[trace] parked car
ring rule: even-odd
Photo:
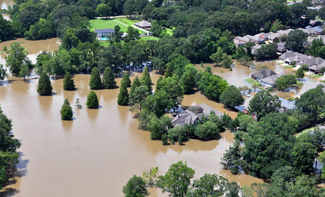
[[[250,98],[250,95],[247,93],[245,93],[245,96],[249,98]]]

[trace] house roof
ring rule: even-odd
[[[321,68],[325,67],[325,61],[324,61],[318,65],[314,65],[309,67],[309,69],[317,71],[320,71],[321,69]]]
[[[151,26],[151,23],[146,21],[143,21],[133,24],[140,27],[146,27]]]
[[[97,33],[108,32],[112,33],[116,31],[113,29],[95,29],[96,34]]]
[[[257,50],[261,48],[261,45],[256,45],[254,46],[253,46],[251,50],[251,51],[253,55],[256,51]]]
[[[280,102],[281,100],[281,106],[285,107],[287,109],[294,109],[295,107],[295,101],[290,101],[286,99],[284,99],[280,97],[279,98]]]
[[[223,115],[223,113],[203,103],[200,105],[199,105],[203,110],[203,112],[201,113],[195,113],[189,110],[185,110],[185,113],[183,114],[177,115],[172,121],[172,125],[173,123],[174,127],[179,126],[184,126],[187,124],[192,124],[196,121],[194,120],[201,119],[202,115],[206,116],[210,115],[211,111],[221,118]]]
[[[272,76],[267,77],[261,80],[265,83],[269,83],[267,84],[275,85],[275,83],[276,79],[280,76],[276,75],[272,75]]]
[[[297,56],[299,54],[295,52],[287,52],[285,53],[280,56],[279,55],[279,59],[282,59],[283,60],[289,57]]]
[[[277,75],[277,73],[275,73],[275,72],[271,70],[266,68],[266,69],[261,70],[256,72],[251,75],[252,76],[255,78],[264,79],[268,77],[273,75]]]
[[[318,33],[321,33],[323,30],[323,28],[319,26],[316,26],[312,28],[311,29]]]

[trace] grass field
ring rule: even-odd
[[[135,25],[133,24],[141,21],[137,20],[133,20],[126,18],[117,18],[114,20],[121,22],[130,26]]]
[[[150,40],[158,40],[161,38],[150,36],[144,36],[146,37],[141,37],[140,40],[147,40],[145,41]],[[103,41],[99,41],[99,44],[103,46],[108,46],[111,44],[109,42]],[[123,43],[124,43],[124,41],[120,42]]]
[[[116,25],[119,25],[121,29],[121,31],[126,32],[128,26],[123,25],[117,22],[112,20],[108,20],[94,19],[95,20],[90,20],[91,27],[90,31],[94,31],[95,27],[97,29],[114,29]]]
[[[172,36],[173,34],[173,30],[168,28],[166,28],[167,32],[167,34]]]
[[[251,78],[247,78],[249,79],[244,80],[253,85],[255,84],[258,85],[261,84],[255,80]]]
[[[296,137],[300,136],[302,134],[310,131],[314,129],[315,129],[315,127],[311,127],[311,128],[306,129],[296,135]]]

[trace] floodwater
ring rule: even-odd
[[[53,52],[59,48],[60,43],[58,39],[56,38],[49,39],[45,40],[38,40],[36,41],[26,40],[22,38],[17,38],[19,39],[4,42],[0,43],[0,51],[2,51],[3,47],[6,46],[8,50],[9,48],[10,50],[10,44],[16,42],[20,42],[23,47],[27,48],[27,52],[29,53],[28,58],[31,59],[33,63],[36,63],[36,58],[38,54],[45,50],[52,52]],[[5,60],[6,52],[2,52],[4,53],[0,54],[0,64],[6,65],[5,64]]]
[[[52,80],[54,96],[41,96],[37,95],[37,80],[24,81],[20,79],[13,78],[13,82],[4,86],[0,87],[0,103],[5,114],[13,120],[13,133],[23,143],[19,151],[21,155],[19,164],[17,165],[18,171],[7,187],[0,192],[0,196],[46,197],[97,196],[123,196],[122,188],[133,174],[139,175],[153,167],[158,166],[161,174],[165,173],[171,164],[180,161],[187,161],[188,165],[196,170],[195,178],[199,178],[206,173],[215,173],[223,176],[229,180],[238,182],[241,186],[250,185],[254,182],[262,183],[261,179],[245,175],[233,175],[227,170],[223,170],[220,164],[223,154],[233,142],[234,135],[229,131],[221,133],[220,139],[206,142],[191,139],[182,146],[176,145],[163,146],[160,141],[151,141],[149,132],[137,129],[138,122],[129,111],[129,107],[117,106],[117,97],[119,89],[96,91],[100,102],[100,109],[87,109],[85,105],[87,97],[90,91],[88,86],[90,75],[75,75],[75,81],[78,91],[63,91],[63,79]],[[249,85],[245,80],[256,70],[235,63],[235,68],[231,71],[218,67],[212,67],[212,72],[223,77],[231,84],[238,86]],[[15,40],[24,42],[23,46],[27,47],[31,59],[35,61],[37,54],[44,50],[53,51],[58,48],[59,44],[56,38],[47,40],[35,41]],[[221,104],[215,102],[198,93],[184,96],[183,106],[205,103],[236,118],[236,113],[227,111]],[[74,121],[61,121],[60,116],[60,109],[64,98],[68,98],[73,107],[74,115]],[[293,70],[278,65],[274,62],[263,62],[269,69],[286,74],[294,74]],[[319,81],[306,77],[304,84],[292,94],[298,94],[315,86]],[[157,189],[150,188],[151,196],[168,196]],[[83,108],[78,110],[74,105],[78,97]],[[152,82],[156,82],[159,75],[151,72]],[[13,41],[0,43],[0,50],[5,44],[8,48]],[[5,64],[5,52],[0,57],[0,63]],[[131,80],[137,75],[141,77],[141,73],[134,73]],[[117,78],[118,86],[121,79]]]
[[[37,96],[37,80],[31,80],[27,82],[19,80],[0,88],[0,102],[6,115],[13,119],[13,133],[23,143],[19,151],[22,155],[19,163],[17,176],[11,182],[2,192],[2,196],[18,196],[31,197],[46,196],[50,197],[63,196],[123,196],[122,187],[133,174],[139,175],[153,167],[158,166],[161,174],[165,173],[171,164],[180,160],[185,161],[196,171],[195,178],[199,178],[206,173],[216,173],[225,177],[232,181],[239,182],[241,186],[251,184],[255,182],[262,182],[262,180],[246,175],[231,175],[230,171],[224,170],[220,164],[221,158],[233,141],[234,135],[228,131],[221,133],[221,139],[207,142],[195,140],[190,140],[183,146],[175,145],[163,146],[160,141],[150,140],[149,132],[137,130],[138,122],[129,111],[129,107],[117,106],[117,97],[119,89],[96,91],[101,107],[97,109],[87,109],[85,105],[87,96],[90,91],[88,87],[90,75],[76,75],[75,80],[77,91],[63,91],[63,79],[52,81],[54,96]],[[61,121],[60,116],[60,108],[63,102],[64,98],[68,98],[72,106],[78,97],[84,108],[78,109],[73,106],[74,116],[74,121]],[[197,92],[196,95],[185,96],[183,106],[194,104],[206,103],[224,112],[227,111],[219,105],[209,100]],[[156,189],[150,189],[151,196],[166,196]],[[160,77],[152,72],[152,79],[154,83]],[[131,79],[138,75],[142,75],[137,72]],[[116,80],[120,85],[120,77]],[[236,114],[231,112],[232,117]]]
[[[13,6],[12,5],[14,4],[13,0],[0,0],[0,5],[1,7],[0,8],[3,9],[7,10],[9,5]]]
[[[234,66],[233,71],[229,71],[229,70],[222,67],[216,67],[215,64],[206,64],[201,68],[200,65],[196,65],[197,69],[206,69],[204,68],[207,66],[211,66],[213,74],[217,74],[227,80],[229,84],[237,86],[237,87],[246,85],[247,86],[253,86],[245,80],[251,77],[251,74],[257,71],[256,69],[253,69],[248,66],[244,66],[239,64],[240,63],[234,60]],[[315,88],[318,84],[322,84],[319,79],[317,79],[307,76],[302,80],[303,84],[298,86],[294,88],[290,88],[290,91],[284,92],[280,91],[275,93],[277,96],[287,99],[302,94],[310,89]],[[265,61],[261,62],[253,62],[257,65],[262,65],[278,73],[283,73],[284,75],[288,74],[295,75],[295,71],[294,70],[280,65],[275,62],[271,61]]]

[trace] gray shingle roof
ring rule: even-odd
[[[95,32],[98,33],[104,32],[108,32],[112,33],[116,31],[113,29],[95,29]]]
[[[272,76],[267,77],[262,80],[264,82],[272,85],[276,85],[275,84],[276,79],[280,76],[276,75],[272,75]]]
[[[140,27],[150,27],[151,25],[151,23],[146,21],[143,21],[133,24]]]
[[[261,79],[265,79],[265,78],[273,75],[277,75],[277,73],[275,73],[275,72],[271,70],[266,68],[266,69],[261,70],[256,72],[251,75],[252,77]]]

